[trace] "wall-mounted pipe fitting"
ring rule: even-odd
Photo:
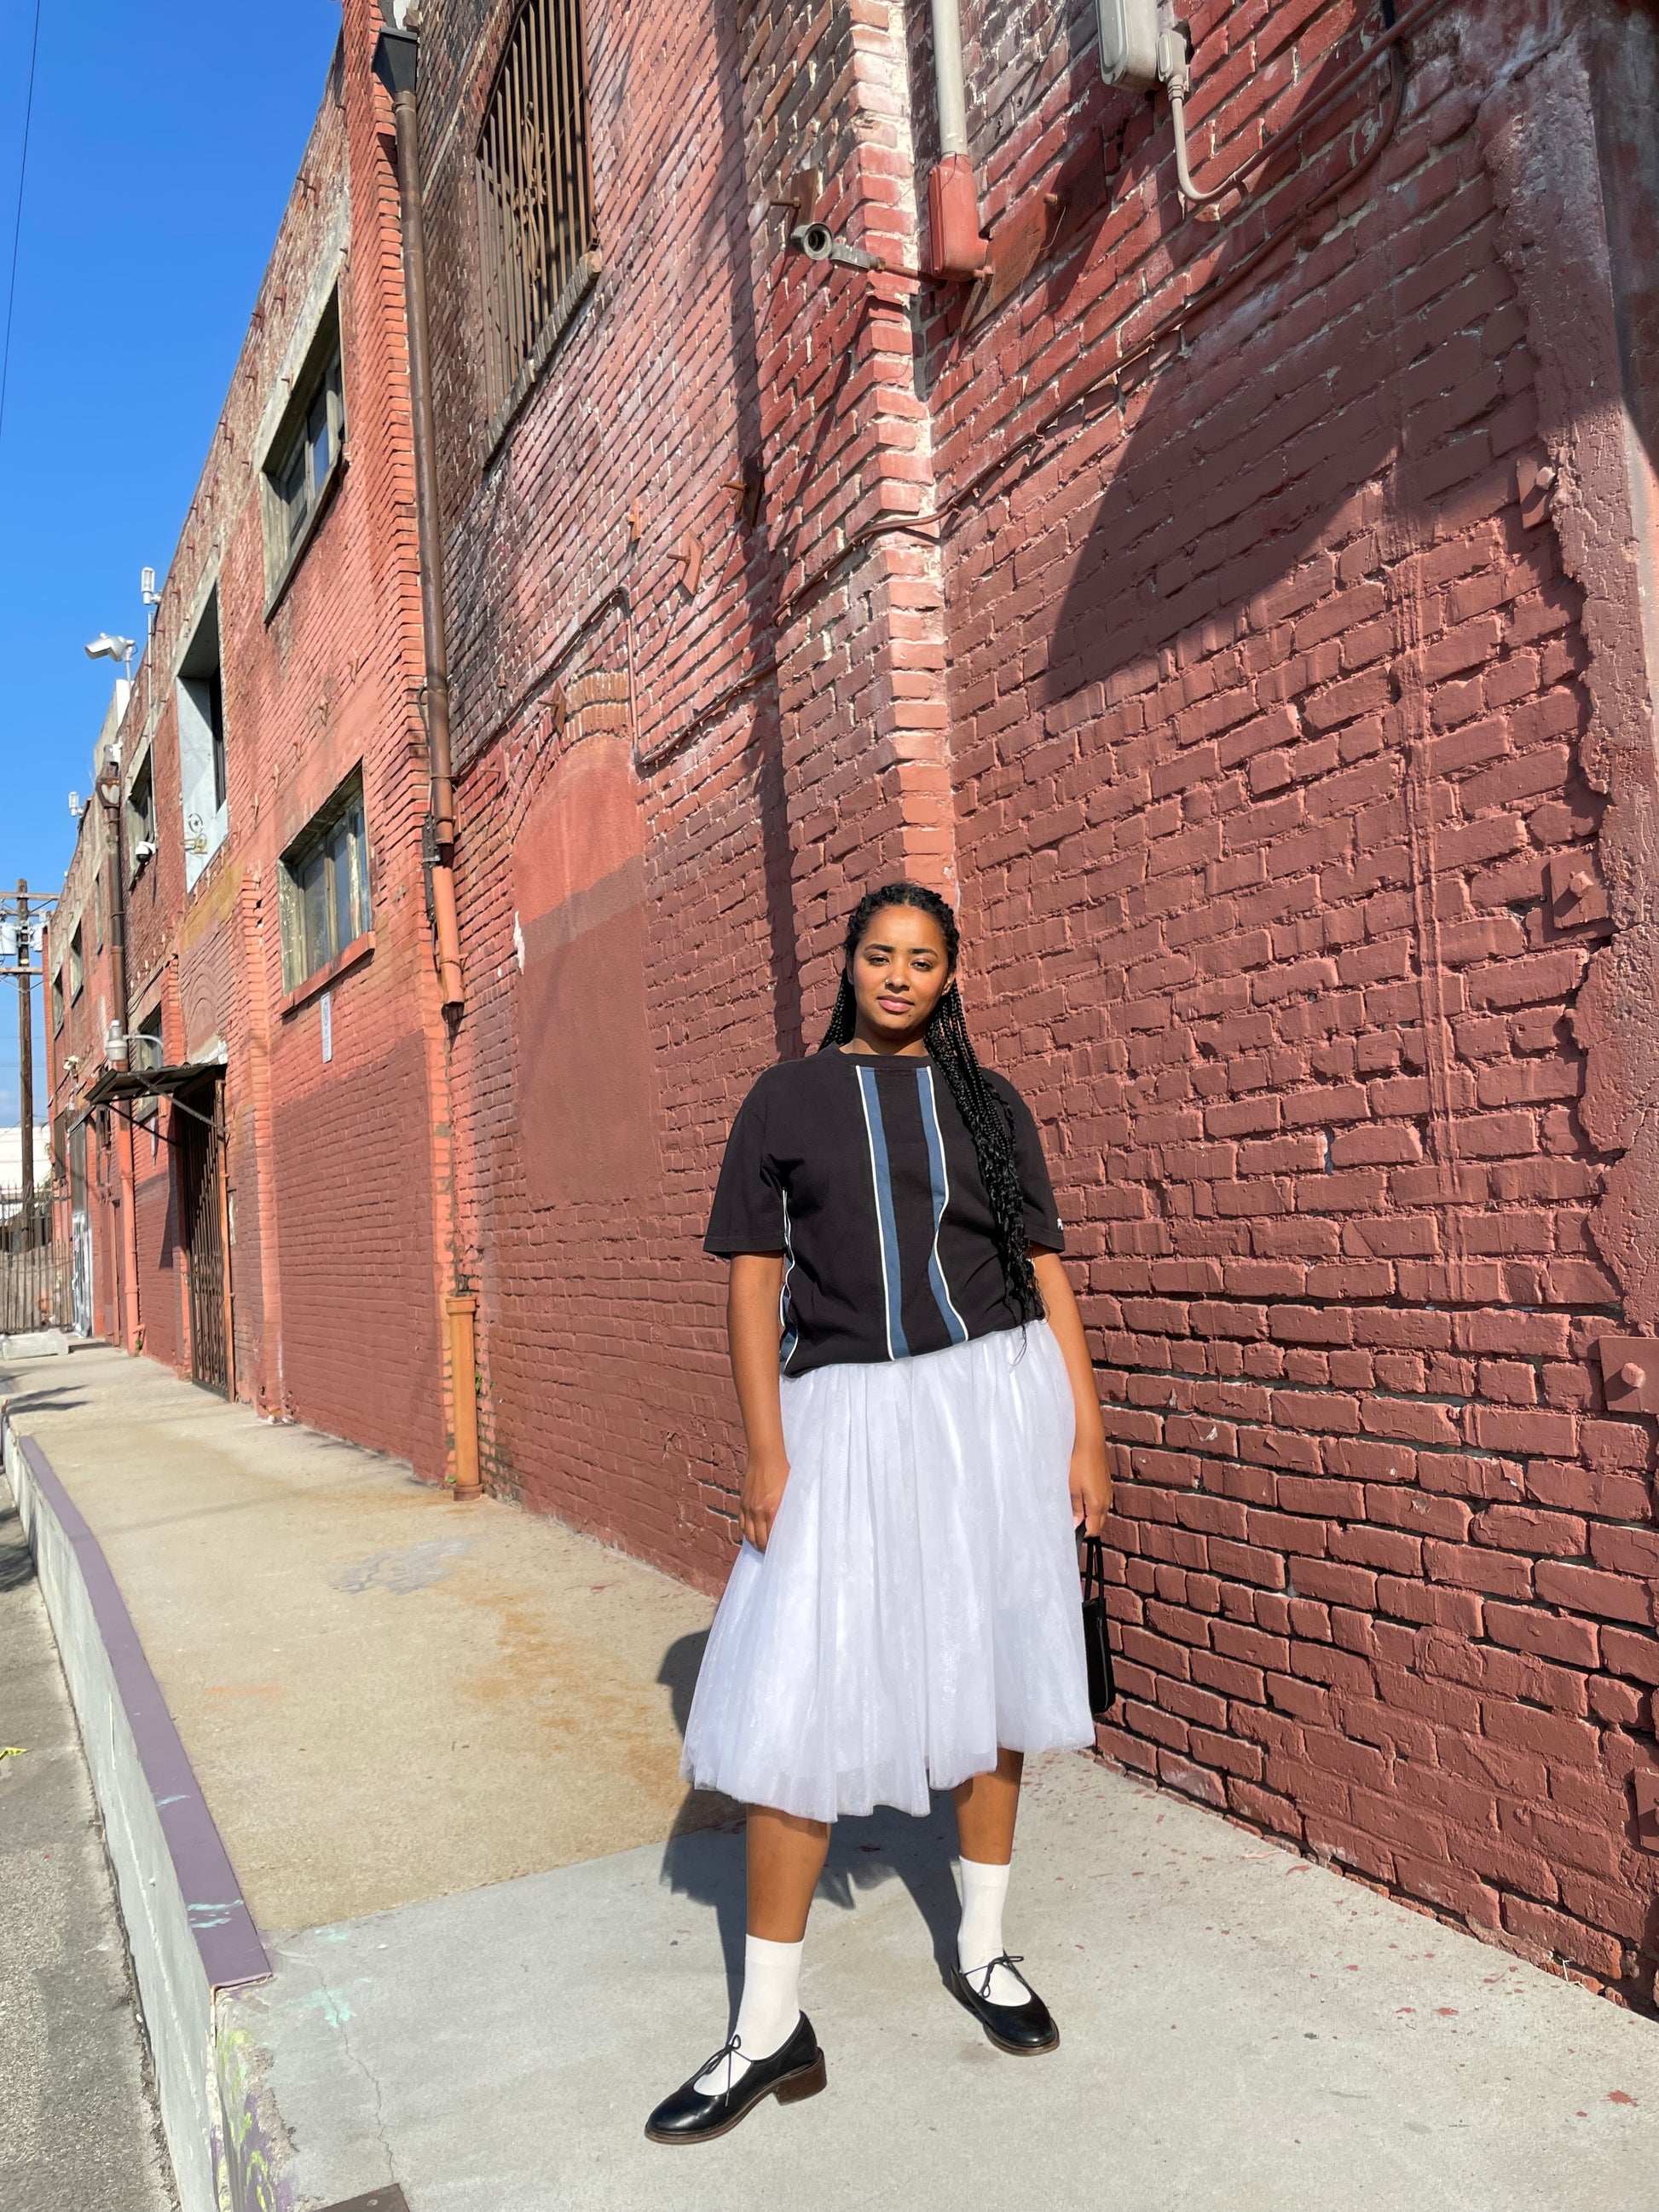
[[[975,180],[968,151],[964,78],[957,0],[931,0],[940,157],[927,179],[931,275],[964,282],[977,276],[985,264],[988,248],[981,233]]]

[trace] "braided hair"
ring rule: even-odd
[[[1044,1312],[1027,1244],[1024,1200],[1015,1164],[1012,1118],[1008,1107],[987,1080],[969,1037],[957,985],[953,980],[942,994],[925,1027],[923,1041],[943,1074],[971,1140],[989,1207],[1008,1300],[1023,1322],[1042,1318]],[[875,914],[886,908],[907,906],[931,918],[939,927],[953,975],[961,949],[958,926],[949,903],[930,889],[899,881],[872,890],[863,896],[848,921],[843,944],[844,963],[837,998],[820,1050],[840,1048],[855,1036],[856,1000],[851,978],[852,963]]]

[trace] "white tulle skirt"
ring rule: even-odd
[[[1046,1322],[891,1363],[832,1365],[781,1382],[790,1475],[765,1554],[744,1543],[710,1633],[687,1727],[682,1771],[690,1781],[750,1803],[824,1820],[887,1805],[921,1814],[929,1794],[995,1767],[999,1746],[1026,1752],[1092,1745],[1068,1475],[1075,1418],[1063,1357]]]

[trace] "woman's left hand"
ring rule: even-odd
[[[1103,1437],[1079,1438],[1073,1451],[1070,1465],[1070,1492],[1074,1526],[1080,1524],[1085,1535],[1101,1536],[1112,1504],[1113,1485],[1107,1462],[1107,1448]]]

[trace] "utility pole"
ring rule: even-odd
[[[32,1243],[35,1200],[33,1143],[32,956],[33,949],[29,920],[29,893],[26,878],[19,878],[17,890],[17,929],[19,1007],[19,1086],[23,1224],[26,1241]]]
[[[27,1229],[33,1224],[36,1208],[33,1104],[33,982],[38,971],[34,964],[35,940],[46,915],[56,906],[56,895],[31,891],[25,878],[19,878],[15,895],[0,892],[0,910],[12,948],[13,964],[8,971],[17,981],[19,994],[19,1109],[21,1181],[20,1222]]]

